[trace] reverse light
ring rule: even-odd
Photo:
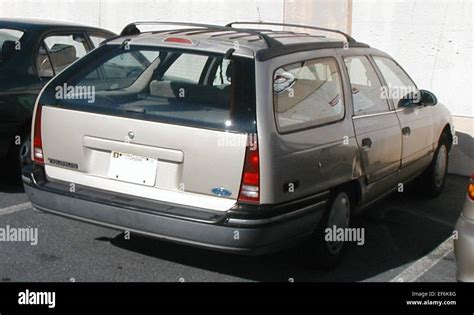
[[[249,136],[249,144],[246,149],[244,165],[240,191],[238,200],[241,202],[259,203],[260,199],[260,183],[259,160],[259,152],[258,148],[257,139],[253,140],[254,137]]]
[[[41,104],[38,104],[36,109],[34,121],[34,125],[33,132],[34,130],[33,139],[33,161],[34,163],[43,165],[44,163],[43,148],[42,144],[41,125],[42,112],[42,108]]]

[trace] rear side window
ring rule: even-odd
[[[17,51],[21,49],[21,45],[20,41],[24,34],[24,32],[16,30],[4,28],[0,28],[0,64],[1,64],[9,60],[15,53]]]
[[[362,115],[378,113],[387,111],[389,109],[387,101],[383,96],[383,89],[375,70],[370,63],[367,57],[363,56],[358,57],[349,57],[345,58],[345,66],[346,66],[351,84],[354,112],[355,115]]]
[[[344,117],[344,104],[341,79],[339,68],[337,62],[334,58],[320,58],[287,65],[277,69],[274,74],[273,83],[273,92],[275,116],[278,129],[281,132],[289,132],[325,124],[337,121]]]
[[[56,104],[80,110],[203,128],[221,130],[253,133],[256,129],[255,104],[255,68],[254,60],[250,58],[236,57],[226,60],[223,55],[208,53],[134,46],[127,49],[111,44],[100,47],[89,54],[80,61],[80,65],[74,65],[51,83],[50,87],[63,87],[65,83],[70,89],[71,93],[64,94],[52,92],[56,100]],[[89,95],[81,95],[88,91]]]
[[[200,82],[201,75],[203,74],[203,70],[206,63],[208,59],[208,57],[202,55],[190,54],[182,54],[172,63],[165,73],[163,77],[165,80],[187,82],[196,84]]]
[[[46,37],[41,45],[37,54],[37,60],[36,60],[38,76],[47,78],[52,77],[86,54],[88,50],[87,41],[86,37],[82,34],[72,34],[70,35],[55,35]]]
[[[100,46],[101,43],[108,38],[111,37],[110,35],[100,34],[93,33],[95,34],[89,34],[89,37],[95,48]]]

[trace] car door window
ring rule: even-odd
[[[380,57],[374,57],[374,59],[383,76],[386,83],[385,92],[386,97],[392,99],[394,105],[397,109],[399,101],[403,98],[416,98],[418,94],[418,90],[415,84],[405,72],[397,63],[392,60],[388,58]]]
[[[274,74],[273,83],[273,88],[274,108],[277,126],[280,132],[288,132],[338,121],[344,117],[344,104],[340,72],[337,62],[334,58],[320,58],[287,65],[277,69]]]
[[[42,78],[50,78],[54,76],[54,72],[46,47],[43,45],[41,45],[38,52],[36,60],[36,65],[38,73],[38,76]]]
[[[82,34],[74,34],[69,35],[53,35],[45,38],[38,52],[37,61],[38,73],[40,77],[51,77],[60,72],[69,65],[85,55],[88,51],[87,40]],[[50,66],[54,73],[49,72]],[[49,56],[49,61],[47,61],[45,56]],[[47,62],[50,62],[49,66],[47,66]],[[44,70],[46,66],[47,71]]]
[[[227,86],[231,84],[232,68],[233,67],[228,67],[231,63],[230,59],[220,59],[219,58],[215,76],[213,82],[213,86]]]
[[[88,74],[81,83],[83,85],[94,85],[97,91],[112,90],[118,90],[126,88],[133,84],[142,74],[159,56],[159,52],[153,51],[142,52],[136,51],[129,51],[114,57],[105,62],[99,67]]]
[[[362,115],[378,113],[387,111],[389,109],[387,100],[382,97],[383,88],[375,71],[367,57],[363,56],[359,56],[357,57],[349,57],[345,58],[345,64],[350,80],[352,93],[354,112],[355,115]]]
[[[111,36],[102,35],[98,34],[90,34],[89,36],[92,43],[93,43],[94,47],[95,48],[100,46],[100,44],[108,38]]]

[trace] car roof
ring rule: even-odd
[[[370,48],[366,44],[358,42],[350,36],[337,30],[300,25],[276,23],[252,22],[236,22],[230,23],[225,26],[175,22],[135,22],[126,26],[121,35],[108,42],[112,44],[120,44],[127,40],[131,45],[158,46],[168,46],[186,48],[183,44],[169,43],[164,41],[170,37],[185,38],[193,42],[192,46],[196,50],[203,50],[219,52],[225,52],[234,47],[237,41],[240,54],[256,56],[261,62],[281,55],[304,51],[327,48]],[[164,26],[177,25],[181,27],[163,30],[154,30],[141,32],[138,27],[146,24]],[[306,30],[315,30],[337,35],[332,37],[306,32]],[[234,25],[244,25],[247,24],[257,24],[260,28],[250,28],[234,27]],[[304,31],[290,30],[288,29],[303,29]]]
[[[10,28],[27,31],[59,30],[64,29],[72,29],[94,31],[105,33],[115,34],[105,29],[83,25],[69,22],[48,20],[39,19],[23,18],[0,18],[0,27],[6,28]]]

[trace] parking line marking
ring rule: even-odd
[[[391,282],[414,282],[426,273],[445,257],[452,252],[453,248],[453,240],[451,236],[429,254],[421,258],[414,263],[408,267],[394,278],[389,281]]]
[[[29,202],[25,202],[27,203],[24,203],[8,207],[0,209],[0,215],[8,214],[11,213],[19,211],[28,209],[32,207],[31,203]]]

